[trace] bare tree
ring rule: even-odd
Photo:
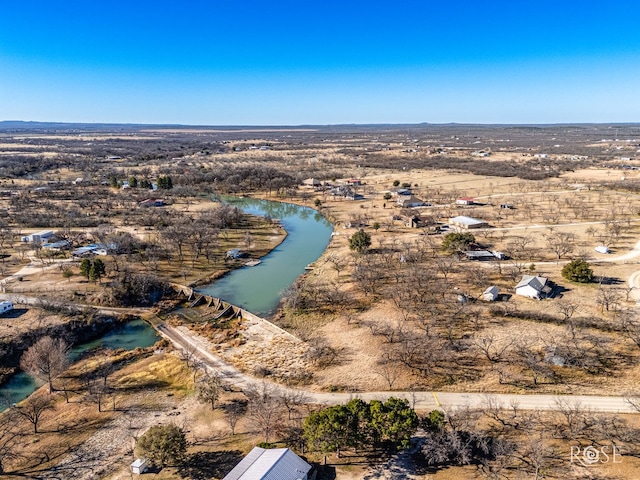
[[[17,416],[14,411],[8,411],[0,414],[0,475],[4,474],[5,470],[5,462],[17,458],[21,449],[23,448],[22,432],[20,430],[18,425]]]
[[[199,378],[196,384],[197,395],[199,400],[210,404],[213,411],[218,400],[222,391],[222,380],[218,372],[207,372],[206,374]]]
[[[281,410],[278,398],[272,386],[265,382],[257,386],[252,386],[248,388],[244,392],[248,399],[248,414],[250,423],[253,428],[259,431],[262,436],[264,442],[269,442],[281,420]]]
[[[310,400],[304,391],[288,389],[278,389],[276,393],[280,400],[287,410],[288,414],[288,420],[292,420],[292,413],[296,411],[298,408],[306,403]]]
[[[572,252],[575,247],[575,234],[571,233],[558,232],[552,230],[546,237],[547,245],[552,252],[556,255],[556,259],[559,260],[564,256]]]
[[[83,387],[86,392],[86,399],[91,402],[96,403],[99,412],[102,412],[102,406],[106,396],[110,393],[110,389],[104,382],[102,378],[94,372],[85,372],[81,377],[81,382]]]
[[[53,380],[65,370],[69,363],[68,357],[69,345],[63,340],[46,336],[41,338],[28,349],[23,355],[20,361],[20,365],[23,370],[28,372],[47,381],[49,385],[49,393],[53,393]]]
[[[396,382],[400,377],[402,373],[401,369],[397,362],[392,359],[387,355],[379,361],[377,366],[375,370],[375,373],[382,377],[388,385],[389,389],[393,389],[393,387]]]
[[[49,396],[39,395],[32,395],[19,405],[16,409],[17,414],[23,417],[33,425],[34,434],[38,434],[38,425],[44,413],[45,412],[53,408],[52,401]]]
[[[473,345],[492,363],[502,361],[508,349],[512,346],[513,342],[512,341],[506,342],[498,346],[494,334],[487,337],[477,338],[473,341]]]
[[[235,430],[237,423],[242,416],[246,413],[247,407],[247,402],[239,400],[234,400],[230,403],[226,404],[222,407],[225,413],[225,417],[233,435],[235,435]]]
[[[563,315],[563,321],[568,321],[574,314],[579,308],[579,304],[571,301],[558,300],[554,303],[556,310]]]
[[[187,368],[193,371],[193,380],[195,384],[196,382],[198,373],[203,367],[202,361],[198,358],[197,353],[197,348],[192,345],[188,345],[181,349],[179,354],[181,359],[186,363]]]

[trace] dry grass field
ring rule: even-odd
[[[321,129],[153,129],[128,133],[88,132],[78,135],[24,132],[0,133],[0,210],[9,242],[0,241],[5,292],[13,296],[39,296],[81,303],[100,299],[105,285],[115,280],[123,265],[179,283],[198,284],[241,264],[223,261],[220,252],[241,247],[258,259],[280,243],[285,234],[277,225],[251,218],[218,236],[217,255],[210,259],[186,246],[184,256],[167,239],[165,228],[184,219],[201,220],[214,206],[208,196],[220,192],[240,193],[315,207],[336,225],[330,246],[299,282],[300,294],[309,301],[306,308],[289,308],[286,301],[272,321],[299,337],[297,342],[252,322],[216,327],[201,306],[169,320],[183,323],[216,344],[212,351],[250,375],[318,391],[441,390],[455,392],[612,394],[637,393],[640,375],[637,323],[637,284],[627,283],[640,268],[639,170],[632,168],[637,144],[612,138],[605,126],[563,130],[469,128],[325,130]],[[54,408],[43,415],[40,434],[26,434],[30,424],[22,422],[22,455],[3,464],[17,479],[57,471],[61,478],[128,480],[135,438],[152,424],[172,422],[186,429],[193,467],[168,468],[147,475],[151,479],[220,478],[263,437],[248,416],[241,418],[232,436],[223,409],[212,410],[195,399],[193,377],[181,356],[165,346],[154,351],[114,354],[119,366],[109,380],[113,389],[99,413],[95,397],[82,392],[81,373],[94,370],[101,357],[85,358],[66,374],[76,391],[66,404],[63,394],[55,394]],[[129,234],[143,245],[134,256],[105,258],[109,272],[99,283],[80,276],[78,261],[66,261],[66,253],[48,259],[15,240],[18,236],[48,228],[42,218],[57,222],[53,228],[86,243],[101,225]],[[356,454],[327,458],[336,470],[326,478],[355,479],[435,478],[483,478],[478,466],[430,469],[408,454],[373,459]],[[486,221],[490,227],[472,231],[478,248],[506,253],[506,260],[477,262],[441,251],[449,218],[463,214]],[[633,478],[640,466],[632,454],[616,465],[610,464],[593,469],[567,469],[562,457],[549,466],[548,478]],[[156,193],[109,188],[110,179],[153,178],[171,174],[175,189],[161,193],[168,204],[158,210],[142,210],[137,203]],[[30,307],[16,319],[0,319],[0,335],[9,339],[33,326],[54,324],[62,320]],[[513,288],[523,274],[545,275],[556,284],[554,298],[536,300],[515,296]],[[356,177],[362,183],[352,188],[364,199],[353,200],[299,184],[312,176],[336,186]],[[564,264],[575,258],[588,260],[598,281],[587,284],[570,283],[560,275]],[[394,191],[405,186],[429,206],[401,209]],[[371,249],[361,255],[350,250],[349,238],[361,228],[371,236]],[[539,431],[543,444],[564,454],[572,440],[555,438],[552,428]],[[482,302],[482,291],[495,284],[502,294],[499,302]],[[531,478],[531,468],[504,472],[504,478]],[[224,392],[220,404],[243,398],[240,392]],[[560,425],[564,420],[550,413],[540,424]],[[425,226],[411,229],[406,221],[419,215]],[[457,198],[473,197],[473,205],[459,205]],[[610,255],[593,251],[598,245],[608,245]],[[638,428],[636,416],[627,417],[630,428]],[[310,453],[308,459],[322,463],[322,455]]]

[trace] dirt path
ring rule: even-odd
[[[516,405],[523,409],[534,410],[562,410],[568,405],[580,406],[595,412],[620,413],[637,413],[634,407],[627,402],[625,397],[578,395],[531,395],[439,392],[423,391],[393,391],[346,393],[333,393],[294,389],[243,374],[210,351],[212,345],[204,338],[195,334],[184,327],[174,327],[164,324],[158,327],[158,331],[178,348],[188,349],[200,358],[208,367],[217,371],[232,386],[242,389],[252,385],[257,386],[265,382],[282,391],[303,393],[308,402],[328,405],[344,403],[355,397],[368,401],[375,400],[385,400],[392,396],[407,399],[414,408],[421,410],[430,410],[439,408],[445,411],[465,407],[482,407],[491,402],[504,408]]]

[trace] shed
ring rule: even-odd
[[[312,467],[304,460],[287,448],[266,449],[258,447],[254,447],[249,454],[240,461],[222,480],[308,480],[308,474]]]
[[[1,302],[0,303],[0,314],[3,314],[14,309],[13,304],[11,301],[3,301]]]
[[[50,230],[43,231],[24,236],[21,239],[22,242],[25,242],[39,244],[43,243],[43,241],[48,239],[54,235],[54,231]]]
[[[131,467],[132,473],[137,474],[141,474],[146,472],[148,468],[147,460],[138,458],[131,465]]]
[[[471,197],[461,197],[456,200],[456,204],[461,205],[474,205],[475,202],[473,198]]]
[[[483,293],[483,299],[486,301],[495,301],[498,299],[499,295],[499,290],[497,286],[489,286]]]
[[[465,251],[464,254],[467,259],[471,260],[482,261],[493,260],[496,258],[493,253],[486,250],[475,250],[471,251]]]
[[[489,226],[487,222],[482,220],[466,216],[458,216],[456,217],[450,218],[449,223],[451,225],[462,229],[466,229],[485,228]]]

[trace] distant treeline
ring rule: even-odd
[[[569,171],[591,165],[594,161],[582,160],[534,159],[528,158],[526,162],[519,162],[499,160],[486,160],[475,158],[466,158],[447,156],[442,156],[407,158],[398,159],[395,161],[387,155],[379,155],[373,154],[367,157],[367,166],[384,169],[396,169],[400,168],[411,169],[431,169],[438,170],[445,169],[462,171],[478,175],[508,177],[516,177],[529,180],[538,180],[558,176],[564,171]]]

